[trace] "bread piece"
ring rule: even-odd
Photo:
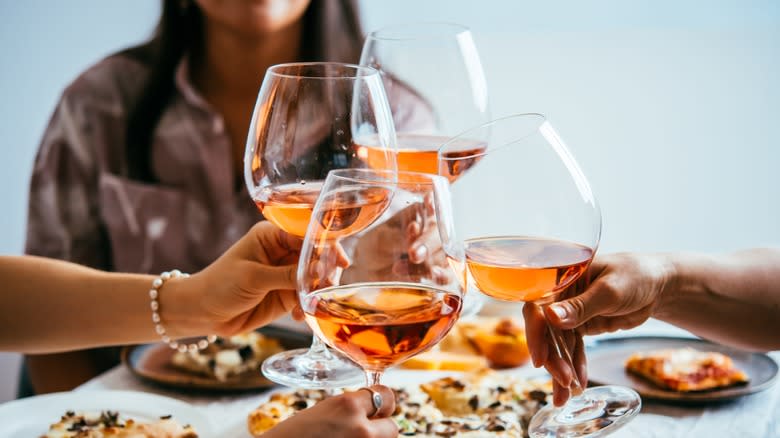
[[[479,370],[488,367],[488,363],[487,359],[481,356],[473,354],[463,354],[444,351],[433,350],[418,354],[403,363],[403,367],[409,369],[432,370],[471,371]]]
[[[463,323],[461,330],[465,336],[490,363],[492,368],[509,368],[521,366],[530,360],[530,356],[524,330],[517,322],[510,318],[480,318],[471,322]]]

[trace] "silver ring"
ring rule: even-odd
[[[382,396],[379,392],[367,387],[362,388],[369,391],[371,395],[371,399],[374,410],[367,418],[372,418],[378,414],[383,404],[383,400]]]

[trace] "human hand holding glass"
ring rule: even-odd
[[[564,291],[573,285],[587,269],[598,246],[601,229],[601,214],[588,182],[575,160],[549,122],[540,114],[520,114],[499,119],[466,132],[443,146],[439,152],[439,174],[446,176],[467,168],[451,186],[455,227],[451,231],[453,238],[445,239],[447,255],[465,259],[470,280],[485,294],[501,300],[531,302],[536,305],[528,308],[542,311]],[[641,402],[636,392],[626,388],[609,386],[586,389],[584,367],[574,368],[572,357],[585,358],[581,340],[573,331],[561,331],[549,325],[541,316],[527,320],[528,337],[546,336],[552,346],[548,359],[557,394],[566,395],[564,387],[577,395],[561,408],[546,406],[534,417],[529,426],[531,436],[574,436],[609,433],[632,418],[640,410]],[[484,141],[488,147],[482,152],[468,156],[450,157],[446,152],[464,141]],[[556,402],[561,403],[566,397],[559,397]]]
[[[377,384],[385,369],[431,347],[446,335],[459,315],[462,297],[462,282],[454,273],[446,284],[432,271],[416,271],[404,268],[408,255],[407,232],[432,218],[434,223],[444,227],[449,220],[446,180],[435,175],[400,173],[398,183],[388,182],[385,172],[352,169],[331,172],[313,212],[313,219],[303,245],[298,273],[300,300],[306,321],[328,345],[341,352],[360,365],[366,373],[367,386]],[[333,217],[333,195],[345,191],[376,189],[381,187],[388,189],[386,209],[375,223],[356,233],[344,234],[333,233],[333,227],[322,224],[321,220]],[[361,240],[371,236],[373,231],[380,229],[395,236],[384,240],[383,257],[392,257],[397,263],[390,264],[396,268],[381,271],[361,270],[350,273],[343,261],[349,262],[357,257],[368,258],[372,254],[356,254]],[[425,255],[430,265],[449,266],[451,262],[442,251]],[[363,210],[358,208],[344,217],[359,217]],[[415,214],[398,214],[412,208]]]
[[[333,169],[365,167],[366,163],[356,152],[362,137],[369,137],[383,146],[381,165],[392,176],[395,172],[395,135],[390,111],[378,72],[371,68],[339,63],[293,63],[274,66],[268,69],[258,96],[248,135],[244,162],[246,183],[253,200],[266,218],[291,235],[303,237],[309,224],[313,207],[328,172]],[[264,362],[262,370],[265,376],[277,383],[293,386],[314,388],[347,386],[360,378],[359,370],[347,359],[331,353],[315,336],[310,350],[292,350],[271,357]]]

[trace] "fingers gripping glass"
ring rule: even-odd
[[[575,160],[549,122],[540,114],[520,114],[496,120],[465,133],[443,145],[439,152],[439,173],[444,176],[461,175],[451,186],[454,227],[446,230],[445,251],[454,257],[465,259],[470,281],[485,294],[501,300],[532,302],[544,308],[569,287],[586,271],[597,249],[601,231],[601,214],[588,182]],[[630,389],[618,387],[581,388],[571,355],[585,353],[573,332],[562,332],[547,324],[549,336],[555,345],[553,355],[569,373],[555,377],[556,385],[569,386],[574,396],[563,408],[545,407],[532,420],[529,427],[530,436],[575,436],[608,433],[619,427],[638,413],[641,403],[638,395]],[[483,141],[486,147],[485,151],[454,157],[450,154],[465,141]]]
[[[361,138],[370,138],[382,146],[384,152],[376,157],[375,167],[388,170],[388,178],[395,179],[395,135],[390,111],[379,73],[371,68],[339,63],[293,63],[273,66],[267,72],[258,95],[248,135],[244,161],[246,185],[253,200],[266,218],[291,235],[303,237],[309,224],[313,208],[328,172],[332,170],[368,166],[358,153],[358,144],[366,143]],[[293,350],[272,357],[265,361],[262,368],[264,375],[274,382],[291,386],[314,388],[347,386],[360,380],[361,372],[352,362],[340,355],[332,354],[315,336],[311,349]]]
[[[367,386],[378,384],[383,371],[431,347],[446,335],[459,315],[461,308],[463,280],[443,250],[426,252],[421,263],[410,263],[409,242],[422,232],[435,248],[442,248],[439,227],[451,220],[448,203],[443,201],[449,186],[445,179],[430,174],[399,172],[397,183],[390,181],[387,172],[360,170],[331,171],[313,213],[313,218],[303,245],[298,272],[299,294],[306,321],[317,336],[361,366],[365,372]],[[344,198],[353,202],[345,207]]]

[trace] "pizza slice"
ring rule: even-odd
[[[263,361],[268,357],[283,350],[277,339],[268,338],[257,332],[249,332],[244,334],[219,339],[204,350],[193,352],[175,352],[171,359],[172,365],[185,371],[214,378],[220,381],[224,381],[244,373],[258,370]]]
[[[293,415],[297,412],[306,409],[327,398],[342,392],[341,390],[309,389],[302,389],[291,392],[286,392],[276,393],[271,396],[268,402],[264,403],[250,413],[247,419],[247,426],[250,433],[254,436],[260,436],[265,432]]]
[[[518,438],[527,436],[527,425],[533,415],[551,399],[551,382],[517,378],[487,369],[457,377],[447,377],[419,385],[414,384],[394,389],[396,397],[396,410],[392,416],[398,426],[399,436],[412,436],[420,438],[457,436],[467,438],[487,437],[494,438]],[[248,429],[253,436],[259,437],[268,430],[301,410],[305,409],[341,391],[299,390],[274,394],[270,399],[251,412],[248,417]]]
[[[122,419],[118,412],[106,411],[99,413],[78,413],[70,411],[65,413],[58,422],[51,425],[48,432],[40,438],[167,438],[198,438],[197,432],[189,425],[181,425],[169,415],[161,417],[157,422],[144,422],[131,419]]]
[[[475,434],[479,436],[524,436],[530,419],[543,406],[551,401],[552,386],[550,381],[540,381],[515,378],[487,369],[457,378],[447,377],[420,385],[421,389],[430,396],[434,404],[445,416],[454,421],[452,425],[458,436],[467,436]]]
[[[662,388],[680,392],[703,391],[747,383],[749,379],[745,373],[734,366],[731,358],[721,353],[700,351],[689,348],[659,350],[644,354],[640,353],[633,354],[627,361],[625,366],[628,371],[652,382]]]

